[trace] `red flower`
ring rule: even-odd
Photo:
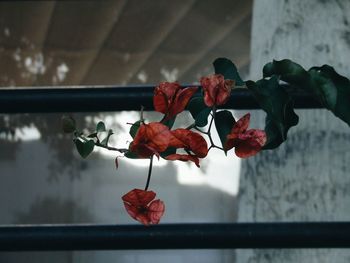
[[[249,113],[245,115],[235,123],[229,135],[227,135],[227,140],[225,144],[225,150],[229,150],[235,147],[235,152],[238,157],[242,158],[246,158],[254,155],[258,153],[262,148],[266,142],[266,133],[262,130],[253,129],[247,130],[249,125],[250,117]]]
[[[124,205],[129,215],[134,219],[145,225],[154,224],[158,224],[160,220],[164,213],[165,207],[163,202],[160,199],[154,200],[156,193],[152,191],[147,191],[139,189],[133,189],[123,196],[122,199],[124,201]]]
[[[216,75],[212,75],[205,77],[200,78],[200,82],[204,91],[204,101],[207,106],[210,107],[218,105],[222,105],[226,103],[230,97],[231,91],[236,81],[232,80],[225,80],[223,75],[219,74],[214,74]]]
[[[184,148],[188,154],[171,154],[165,157],[168,160],[193,161],[199,168],[199,158],[203,158],[207,155],[208,149],[207,144],[204,138],[199,134],[186,129],[177,129],[171,132],[172,136],[169,143],[169,147],[180,148]]]
[[[170,119],[178,114],[184,110],[190,99],[197,90],[197,87],[190,87],[183,89],[181,87],[178,83],[174,82],[175,83],[163,82],[155,88],[154,93],[153,101],[155,110],[164,114],[166,114],[166,119]]]
[[[155,123],[142,124],[138,130],[133,142],[132,142],[130,146],[130,150],[135,153],[141,158],[147,158],[153,155],[159,156],[159,153],[165,151],[168,147],[169,142],[171,137],[171,134],[168,127],[158,122],[153,122]]]

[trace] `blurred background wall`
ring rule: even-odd
[[[244,75],[249,71],[250,34],[252,1],[216,1],[118,0],[114,1],[7,1],[0,3],[0,87],[18,87],[68,85],[101,85],[156,84],[162,81],[178,81],[182,83],[198,83],[199,77],[213,72],[211,64],[216,57],[225,56],[233,59]],[[119,159],[119,168],[116,172],[114,162],[115,154],[104,151],[98,151],[85,160],[79,157],[69,136],[62,134],[60,124],[61,114],[44,114],[0,115],[0,224],[86,223],[109,224],[136,224],[126,213],[120,197],[134,187],[143,188],[146,180],[148,162]],[[225,158],[223,153],[213,151],[210,158],[202,162],[200,169],[189,163],[156,162],[150,186],[167,205],[163,223],[210,222],[235,222],[237,215],[237,196],[240,161],[230,153],[230,158]],[[150,262],[234,262],[235,254],[233,250],[184,251],[138,251],[27,253],[0,253],[0,262]],[[127,122],[132,123],[138,119],[138,112],[103,113],[92,112],[79,114],[72,113],[80,127],[86,127],[92,131],[98,120],[102,120],[116,132],[110,143],[124,147],[130,142]],[[186,113],[177,120],[176,125],[190,125],[190,120]],[[147,120],[159,120],[160,116],[154,113],[147,113]]]

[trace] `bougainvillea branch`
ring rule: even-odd
[[[147,178],[145,189],[145,191],[147,191],[150,183],[152,173],[153,161],[153,156],[150,157],[150,161],[149,168]]]
[[[214,61],[215,74],[202,77],[200,81],[201,94],[196,93],[200,87],[192,87],[182,88],[178,82],[161,82],[154,90],[153,104],[156,111],[163,114],[162,120],[146,123],[143,117],[143,109],[141,105],[140,119],[131,124],[129,132],[132,139],[127,148],[117,148],[109,145],[110,136],[115,133],[111,130],[107,130],[103,122],[98,123],[94,132],[86,135],[77,129],[74,118],[65,116],[62,120],[64,132],[73,134],[73,140],[80,155],[85,158],[97,147],[118,152],[127,158],[136,159],[150,159],[145,189],[133,189],[122,197],[127,213],[134,219],[145,225],[158,224],[165,211],[165,205],[160,199],[154,200],[157,193],[148,190],[150,183],[154,156],[171,161],[193,162],[199,168],[201,160],[206,157],[209,151],[214,148],[222,150],[225,154],[234,147],[235,154],[241,158],[247,158],[255,155],[262,150],[275,149],[287,139],[288,130],[297,124],[299,119],[295,113],[293,100],[281,84],[281,81],[300,88],[310,93],[338,117],[350,125],[350,80],[340,75],[331,66],[314,67],[307,71],[297,64],[289,60],[274,61],[265,65],[263,69],[263,78],[255,82],[250,80],[243,82],[233,62],[225,58],[219,58]],[[248,129],[250,122],[250,113],[245,114],[237,122],[230,111],[222,109],[230,98],[231,92],[236,86],[246,86],[252,93],[263,110],[267,113],[265,129]],[[172,129],[177,116],[185,110],[189,110],[194,121],[184,128]],[[216,145],[212,137],[212,130],[215,126],[222,146]],[[102,132],[107,135],[101,141],[99,136]],[[203,135],[209,140],[209,148],[206,140]],[[116,161],[116,168],[118,164],[117,156]]]

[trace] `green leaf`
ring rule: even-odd
[[[227,135],[230,134],[231,131],[235,123],[235,120],[231,112],[226,110],[221,111],[215,113],[215,125],[221,142],[223,149],[225,146],[225,144],[227,139]]]
[[[236,67],[232,61],[226,58],[217,58],[213,63],[216,75],[217,74],[222,74],[226,80],[227,79],[235,80],[235,85],[239,86],[243,86],[245,84],[244,82],[239,75],[239,74]]]
[[[125,153],[124,156],[130,159],[140,159],[140,157],[138,157],[138,155],[133,152],[129,151]]]
[[[187,106],[187,108],[190,112],[192,116],[195,121],[195,125],[199,127],[203,127],[207,125],[208,123],[208,117],[210,113],[211,109],[206,106],[204,102],[203,97],[196,97],[192,98]]]
[[[139,121],[137,121],[133,124],[132,125],[130,128],[129,133],[133,139],[135,137],[138,130],[141,124],[141,123],[140,119]]]
[[[308,77],[307,73],[304,68],[300,65],[288,59],[286,59],[279,61],[273,60],[273,62],[266,64],[263,69],[263,74],[264,78],[269,77],[273,77],[271,76],[276,75],[280,76],[280,79],[291,84],[300,86],[301,84],[306,82]]]
[[[246,84],[249,89],[257,100],[260,106],[267,114],[265,126],[265,131],[267,135],[267,141],[263,149],[272,149],[277,147],[287,139],[287,133],[290,128],[298,123],[298,117],[295,113],[293,107],[294,103],[287,92],[279,84],[277,76],[272,76],[269,80],[263,79],[256,82],[251,81],[247,81]]]
[[[98,123],[96,127],[96,131],[98,132],[102,132],[106,131],[106,129],[105,124],[101,121],[99,122]]]
[[[279,75],[280,79],[292,85],[311,93],[321,104],[350,126],[350,81],[345,77],[337,73],[334,68],[328,65],[324,65],[320,67],[313,67],[307,71],[303,69],[300,65],[290,60],[282,60],[280,61],[274,61],[265,65],[264,70],[264,76],[269,77],[275,75]]]
[[[95,144],[93,140],[84,141],[78,140],[80,139],[75,139],[74,142],[76,146],[78,152],[81,156],[81,157],[85,158],[93,151]]]
[[[62,128],[65,133],[73,133],[76,129],[76,123],[74,119],[70,116],[62,116],[61,122],[62,124]]]
[[[107,146],[108,144],[108,142],[110,138],[110,136],[114,134],[112,130],[110,129],[109,129],[108,133],[105,139],[104,138],[101,142],[102,145]]]
[[[309,70],[311,81],[311,88],[317,96],[320,101],[324,104],[327,109],[331,110],[334,114],[336,116],[345,122],[350,126],[350,81],[345,77],[337,73],[334,68],[328,65],[324,65],[321,67],[314,67]],[[314,81],[316,77],[318,81]]]

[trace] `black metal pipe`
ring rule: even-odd
[[[131,110],[139,110],[142,104],[146,110],[153,110],[153,94],[154,86],[100,86],[96,87],[92,86],[85,86],[83,87],[52,87],[42,88],[0,89],[0,113],[25,113],[48,112],[87,112],[108,111]],[[247,89],[233,89],[231,97],[225,108],[234,109],[260,109],[255,99]],[[319,103],[306,94],[294,91],[292,95],[295,101],[295,108],[323,108]]]
[[[342,222],[335,222],[331,223],[245,223],[223,224],[164,224],[146,227],[141,225],[51,225],[25,226],[0,226],[0,251],[49,251],[72,250],[114,250],[147,249],[223,249],[246,248],[350,248],[350,223]]]

